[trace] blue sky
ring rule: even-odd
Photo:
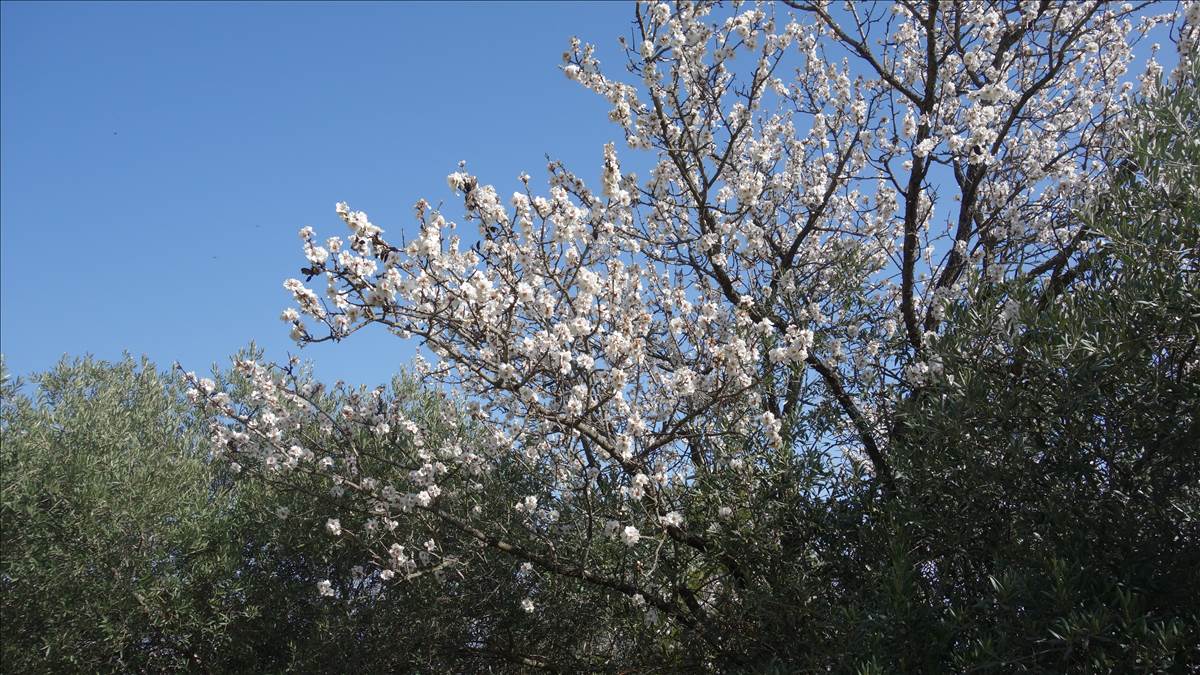
[[[0,11],[0,294],[0,347],[15,374],[50,368],[64,353],[118,358],[123,350],[201,371],[255,339],[276,359],[298,351],[277,315],[292,302],[280,284],[304,263],[296,230],[310,224],[323,236],[345,234],[332,206],[344,199],[394,235],[412,225],[411,206],[419,198],[450,199],[444,177],[466,158],[470,170],[504,191],[515,189],[520,171],[543,177],[547,152],[589,175],[601,165],[603,143],[620,139],[603,100],[564,77],[558,67],[571,35],[598,43],[615,63],[617,36],[629,33],[630,3],[83,3],[3,2]],[[412,345],[377,331],[297,352],[315,361],[321,378],[382,383],[414,354]]]
[[[599,44],[597,54],[614,71],[621,70],[616,38],[629,34],[632,2],[420,3],[133,3],[1,2],[0,21],[0,350],[16,375],[49,368],[65,353],[117,358],[125,351],[201,371],[255,340],[277,361],[294,352],[315,361],[319,377],[368,384],[383,382],[414,355],[414,346],[379,331],[364,331],[344,342],[297,349],[277,315],[293,302],[281,284],[305,263],[296,231],[311,224],[321,237],[346,233],[332,206],[344,199],[394,236],[413,226],[411,206],[417,199],[452,200],[444,179],[464,158],[473,172],[505,194],[518,187],[516,176],[523,170],[542,181],[547,153],[588,178],[599,174],[603,143],[622,140],[619,129],[607,121],[607,103],[564,77],[558,67],[571,35]],[[636,168],[640,159],[624,150],[621,160]],[[1168,44],[1161,58],[1169,67],[1175,59]]]

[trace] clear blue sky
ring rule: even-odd
[[[515,189],[521,170],[542,181],[546,153],[562,160],[586,178],[599,174],[603,143],[621,139],[603,100],[566,79],[558,68],[571,35],[597,44],[600,59],[619,72],[617,36],[629,34],[632,2],[418,3],[131,3],[1,2],[0,7],[0,350],[16,375],[49,368],[64,354],[92,353],[113,360],[124,350],[202,371],[255,339],[276,360],[296,350],[277,314],[293,302],[280,284],[304,264],[296,231],[311,224],[322,237],[346,233],[332,206],[344,199],[394,236],[412,226],[411,205],[419,198],[450,200],[444,177],[464,158],[473,172],[505,194]],[[377,384],[411,359],[415,347],[379,331],[365,331],[340,344],[317,345],[297,352],[315,362],[322,379]],[[1163,41],[1165,65],[1173,65],[1173,49]],[[625,150],[626,167],[640,163]]]
[[[280,284],[304,263],[296,231],[310,224],[323,236],[346,233],[332,206],[344,199],[394,235],[412,225],[411,206],[419,198],[450,199],[444,179],[460,159],[503,194],[516,188],[518,172],[543,177],[547,152],[589,175],[600,168],[603,143],[620,138],[603,100],[564,77],[558,67],[571,35],[601,44],[600,56],[616,66],[616,37],[629,32],[632,3],[106,3],[4,2],[0,7],[0,347],[15,375],[49,368],[65,353],[118,358],[123,350],[201,371],[255,339],[277,360],[296,350],[277,314],[292,301]],[[412,357],[413,346],[378,331],[302,350],[324,378],[377,384]]]

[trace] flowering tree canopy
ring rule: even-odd
[[[936,349],[948,310],[984,301],[1003,316],[981,339],[1009,340],[1019,295],[1051,304],[1072,288],[1080,265],[1103,237],[1075,212],[1104,194],[1114,180],[1116,139],[1130,128],[1130,103],[1160,88],[1164,69],[1152,58],[1131,73],[1134,44],[1156,26],[1168,26],[1177,45],[1181,73],[1193,63],[1200,6],[1189,2],[1178,16],[1142,2],[899,2],[893,5],[791,0],[785,6],[638,3],[626,52],[628,80],[601,68],[592,46],[572,39],[563,74],[607,99],[628,148],[652,156],[647,177],[623,169],[616,144],[604,146],[598,190],[558,162],[550,162],[545,192],[524,174],[509,199],[461,166],[447,177],[470,233],[425,199],[416,203],[413,236],[389,239],[363,212],[336,205],[350,234],[321,241],[310,227],[301,230],[308,279],[326,279],[317,291],[295,278],[284,283],[299,306],[282,314],[300,344],[343,339],[371,323],[422,343],[436,358],[418,365],[418,375],[453,392],[467,415],[426,445],[421,428],[381,392],[365,392],[330,416],[311,404],[317,387],[291,369],[241,364],[255,388],[248,400],[233,400],[210,382],[197,381],[196,394],[220,410],[217,444],[233,461],[285,483],[300,474],[325,480],[346,509],[322,524],[329,537],[359,536],[375,553],[374,573],[391,584],[425,575],[469,575],[474,557],[508,556],[528,592],[519,609],[532,615],[585,589],[618,597],[664,634],[699,636],[712,654],[724,651],[754,605],[774,597],[781,559],[815,569],[832,557],[855,565],[853,528],[871,519],[846,503],[887,503],[905,487],[892,456],[913,428],[899,411],[947,374]],[[813,506],[850,533],[804,547],[794,534]],[[593,663],[621,640],[574,645],[575,665]],[[385,464],[409,471],[404,481],[385,484],[371,468]],[[813,602],[837,592],[836,583],[806,593]]]

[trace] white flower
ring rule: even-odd
[[[394,571],[390,569],[383,569],[380,574],[380,578],[385,581],[391,580],[395,575]]]
[[[730,506],[721,506],[718,510],[718,517],[723,520],[728,520],[732,518],[733,512]]]
[[[405,553],[404,546],[398,543],[393,543],[389,549],[389,556],[391,557],[393,566],[398,566],[404,564],[409,560]]]
[[[447,182],[450,189],[456,192],[460,191],[468,184],[469,175],[463,172],[455,172],[447,175]]]
[[[626,526],[622,531],[620,537],[622,542],[626,545],[631,547],[637,544],[640,539],[640,532],[635,526]]]
[[[652,15],[655,21],[661,25],[662,24],[667,22],[671,15],[671,7],[666,3],[659,3],[652,9]]]
[[[319,595],[325,597],[330,597],[334,596],[334,592],[331,581],[327,580],[322,580],[317,584]]]
[[[525,597],[520,604],[522,609],[527,613],[532,613],[534,610],[534,604],[531,599]]]
[[[1001,99],[1005,92],[1005,88],[999,84],[991,84],[983,87],[978,90],[978,96],[979,100],[986,104],[990,104],[995,103]]]
[[[331,518],[327,520],[325,527],[326,531],[333,536],[340,536],[342,529],[339,519]]]
[[[329,259],[329,253],[325,248],[318,246],[310,246],[306,248],[306,258],[312,263],[316,265],[322,265]]]
[[[672,527],[680,527],[683,523],[683,516],[677,511],[672,511],[661,517],[661,521],[665,526]]]
[[[627,435],[622,435],[618,437],[616,445],[618,454],[623,460],[629,460],[632,456],[633,447],[634,443],[632,438]]]

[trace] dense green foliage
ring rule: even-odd
[[[877,632],[879,664],[898,657],[925,668],[1003,672],[1183,672],[1200,661],[1200,238],[1200,104],[1194,72],[1176,90],[1155,101],[1129,126],[1127,144],[1113,157],[1120,169],[1108,197],[1078,213],[1085,224],[1081,257],[1057,268],[1047,282],[1031,288],[1017,283],[986,289],[952,314],[939,348],[947,376],[913,396],[897,465],[903,491],[887,511],[895,556],[890,572],[907,587],[885,606],[891,628]]]
[[[199,456],[199,433],[180,397],[178,388],[163,380],[149,364],[127,360],[115,366],[88,359],[67,363],[35,378],[36,391],[25,395],[12,380],[4,383],[2,428],[3,488],[3,562],[0,571],[4,630],[3,661],[9,671],[177,669],[228,643],[227,626],[239,618],[230,601],[241,591],[234,579],[227,520],[211,497],[209,471]]]

